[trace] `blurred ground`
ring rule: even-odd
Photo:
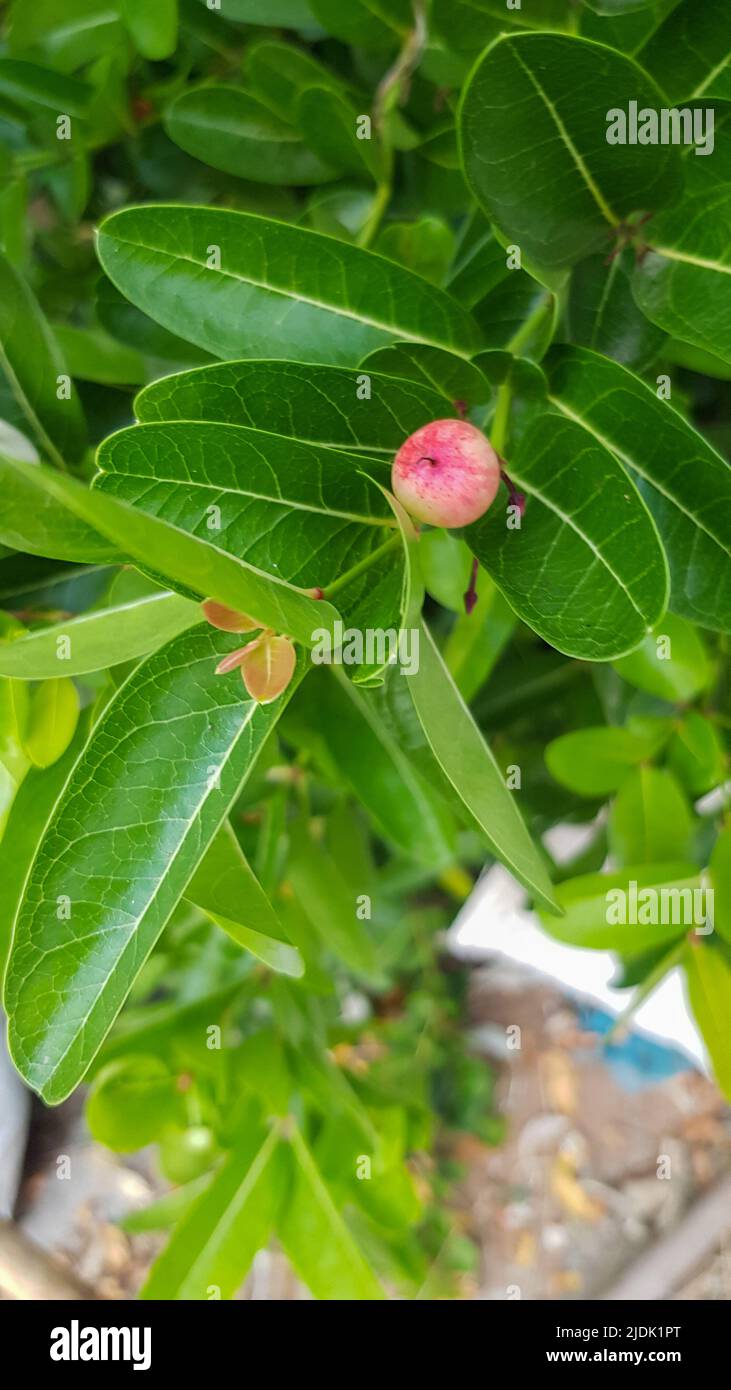
[[[497,1067],[499,1104],[506,1121],[505,1143],[493,1150],[466,1135],[457,1137],[452,1149],[467,1171],[457,1193],[456,1225],[470,1233],[481,1249],[479,1275],[464,1282],[464,1297],[478,1300],[603,1298],[620,1276],[635,1269],[644,1252],[656,1250],[668,1296],[691,1300],[731,1299],[731,1200],[706,1212],[704,1205],[731,1171],[731,1113],[714,1086],[679,1055],[636,1036],[607,1050],[601,1042],[607,1019],[519,966],[500,961],[472,970],[469,1046]],[[133,1298],[164,1236],[123,1234],[117,1223],[126,1213],[145,1205],[163,1188],[146,1153],[121,1159],[91,1143],[84,1129],[78,1098],[53,1112],[36,1108],[16,1217],[27,1234],[54,1254],[105,1299]],[[243,1297],[278,1300],[307,1297],[277,1256],[261,1255]],[[641,1266],[633,1277],[652,1286],[658,1274]],[[686,1240],[684,1223],[695,1220],[694,1238]],[[520,1040],[520,1048],[506,1049],[506,1036]]]

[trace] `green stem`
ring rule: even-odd
[[[550,295],[546,294],[538,304],[507,344],[507,351],[518,355],[521,349],[530,338],[545,312],[547,306],[550,301]]]
[[[490,433],[490,440],[498,456],[502,457],[504,452],[507,439],[512,397],[512,389],[509,382],[505,382],[498,388],[497,400]]]
[[[384,554],[401,545],[401,536],[399,532],[390,538],[366,557],[336,579],[323,593],[323,597],[328,600],[337,592],[348,585],[357,576],[371,568]]]
[[[357,239],[357,245],[363,248],[370,247],[379,229],[393,190],[390,179],[379,185],[375,193],[373,204],[366,221]]]
[[[414,24],[407,34],[401,49],[393,65],[385,74],[376,91],[373,104],[373,122],[383,155],[383,175],[377,187],[372,208],[357,240],[359,247],[366,248],[371,245],[379,229],[393,191],[394,153],[387,125],[388,118],[399,102],[415,68],[418,64],[427,41],[427,28],[425,0],[412,0]]]

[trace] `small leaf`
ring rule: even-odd
[[[252,646],[241,666],[241,675],[248,694],[257,702],[265,705],[276,701],[287,688],[293,677],[296,665],[296,651],[290,640],[284,636],[266,636]]]
[[[667,860],[688,858],[692,846],[693,824],[687,800],[673,775],[668,770],[641,766],[628,775],[620,788],[611,811],[609,829],[610,846],[621,864],[656,863]]]
[[[558,917],[541,914],[542,926],[551,937],[568,945],[597,950],[615,950],[623,956],[635,956],[679,938],[686,932],[683,893],[692,893],[702,885],[699,871],[692,864],[659,862],[654,864],[640,863],[612,873],[595,873],[568,880],[557,887],[556,895],[565,915]],[[666,908],[662,910],[662,892],[666,891]]]
[[[713,723],[695,710],[690,710],[678,725],[668,744],[668,765],[681,783],[692,796],[700,796],[722,783],[725,774],[726,760],[724,749]]]
[[[202,605],[202,610],[207,621],[216,628],[223,631],[239,633],[254,631],[264,625],[245,614],[237,612],[213,600],[206,600]]]
[[[65,676],[85,674],[139,658],[200,621],[200,611],[197,604],[177,594],[158,590],[144,595],[129,602],[98,609],[93,608],[77,617],[28,632],[10,643],[0,645],[0,674],[23,679],[43,679],[56,676],[62,671]]]
[[[709,943],[695,939],[689,943],[685,958],[685,966],[690,1004],[707,1049],[719,1087],[727,1099],[731,1099],[731,1038],[728,1022],[731,1011],[731,966],[723,952],[712,947]]]
[[[178,0],[155,0],[155,4],[149,4],[147,0],[121,0],[121,16],[140,54],[149,60],[160,61],[171,56],[175,50],[178,38]]]
[[[224,1300],[232,1298],[242,1283],[258,1250],[266,1247],[288,1185],[289,1155],[281,1143],[277,1126],[267,1134],[254,1126],[230,1153],[224,1164],[176,1229],[170,1241],[153,1266],[140,1295],[143,1300],[206,1300],[215,1286]]]
[[[79,716],[79,696],[73,681],[67,678],[55,678],[43,681],[33,692],[30,700],[28,720],[23,736],[24,750],[35,767],[46,768],[56,762],[64,753],[73,739]]]
[[[143,1056],[111,1062],[99,1072],[94,1080],[86,1106],[86,1119],[94,1139],[118,1152],[131,1152],[156,1140],[165,1126],[183,1118],[182,1098],[175,1088],[175,1078],[160,1058]]]
[[[297,1128],[292,1133],[292,1146],[295,1169],[294,1181],[283,1213],[278,1223],[277,1232],[287,1255],[297,1272],[317,1299],[364,1300],[381,1300],[385,1298],[384,1291],[357,1245],[336,1206],[311,1152]]]
[[[578,730],[561,736],[548,745],[545,753],[546,763],[553,777],[563,785],[583,796],[604,796],[617,790],[624,781],[630,768],[651,758],[657,750],[661,740],[653,736],[640,737],[625,729],[612,727],[600,728]]]
[[[668,612],[654,631],[645,638],[640,647],[629,655],[613,663],[619,674],[632,685],[669,702],[685,702],[691,700],[709,685],[712,675],[712,669],[702,640],[691,624]]]
[[[287,125],[254,97],[239,88],[218,83],[188,88],[169,106],[165,119],[165,127],[171,139],[190,155],[215,168],[243,179],[282,186],[302,186],[326,182],[337,177],[338,166],[333,167],[307,147],[297,129]]]
[[[534,846],[501,772],[444,664],[426,624],[421,621],[418,671],[409,677],[409,688],[417,714],[436,759],[457,793],[484,833],[492,851],[539,902],[553,911],[556,904],[549,878],[540,855]]]

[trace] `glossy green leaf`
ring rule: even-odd
[[[294,342],[299,356],[307,360],[354,366],[369,350],[396,337],[428,342],[467,356],[480,347],[479,333],[466,312],[443,293],[411,273],[367,252],[316,233],[242,212],[179,206],[151,206],[127,209],[104,220],[98,235],[98,252],[105,271],[122,292],[159,323],[220,357],[291,357]],[[208,247],[220,248],[220,269],[208,268],[217,257]]]
[[[671,103],[686,102],[695,99],[718,97],[728,99],[731,95],[731,14],[725,0],[705,0],[700,7],[692,0],[679,0],[671,12],[647,40],[638,53],[638,59],[649,73],[653,75]]]
[[[62,757],[50,767],[42,770],[31,768],[22,781],[14,798],[7,823],[0,837],[0,875],[3,885],[3,892],[0,896],[0,976],[4,974],[5,962],[20,899],[27,874],[53,807],[81,750],[87,734],[87,721],[82,716],[71,744]]]
[[[636,651],[614,663],[615,668],[624,679],[641,690],[670,702],[684,702],[692,699],[708,686],[712,671],[701,637],[690,624],[668,612],[653,633],[648,635]]]
[[[454,234],[444,219],[425,214],[413,222],[392,222],[380,233],[376,246],[378,252],[406,266],[437,285],[443,284],[454,250]]]
[[[78,693],[72,679],[55,677],[44,681],[32,692],[29,703],[27,723],[22,738],[23,749],[35,767],[47,768],[62,757],[72,740],[77,726],[80,708]]]
[[[301,590],[321,590],[328,599],[331,586],[338,580],[337,604],[354,627],[389,629],[400,622],[402,561],[398,553],[390,550],[374,568],[360,569],[387,544],[394,527],[390,508],[379,488],[364,473],[365,466],[388,476],[378,462],[250,428],[213,423],[173,422],[138,426],[117,434],[103,444],[97,457],[103,474],[95,481],[98,488],[202,540],[214,539],[217,548],[258,572]],[[316,642],[316,633],[326,631],[311,597],[312,622],[305,639],[309,646]],[[261,609],[249,604],[243,609],[255,618],[265,617]],[[341,582],[351,570],[356,571],[350,583]],[[286,622],[277,626],[278,632],[290,632]]]
[[[500,34],[512,28],[562,29],[567,27],[567,8],[564,0],[521,0],[521,5],[508,7],[504,0],[432,0],[432,23],[448,47],[458,52],[475,54],[489,44]]]
[[[170,420],[201,420],[248,426],[311,444],[392,457],[410,433],[441,414],[445,405],[437,391],[425,382],[418,384],[373,371],[274,360],[223,363],[163,378],[146,387],[136,398],[135,411],[142,424]],[[452,362],[469,370],[469,364],[450,358]]]
[[[152,1142],[159,1137],[165,1126],[184,1117],[183,1100],[175,1085],[176,1079],[161,1059],[140,1055],[129,1059],[120,1059],[103,1068],[95,1077],[85,1111],[86,1121],[95,1140],[119,1152],[131,1152]]]
[[[7,679],[0,679],[0,838],[3,833],[18,791],[30,767],[28,756],[23,746],[28,722],[29,700],[27,687],[21,683]]]
[[[633,473],[643,497],[651,511],[665,545],[671,576],[671,605],[674,611],[714,629],[731,630],[731,468],[669,401],[659,399],[654,390],[630,372],[600,356],[578,348],[561,346],[553,349],[547,360],[552,402],[570,418],[577,419]]]
[[[63,380],[66,368],[52,334],[30,289],[4,255],[0,252],[0,370],[7,380],[20,412],[42,449],[57,458],[59,452],[73,462],[79,457],[85,445],[85,426],[77,394],[72,386],[67,400]]]
[[[147,380],[148,374],[143,357],[133,349],[119,343],[101,329],[82,329],[66,324],[53,324],[53,333],[72,376],[79,379],[112,386],[141,385]]]
[[[642,257],[634,272],[633,291],[637,304],[650,320],[666,332],[715,354],[731,362],[731,188],[722,184],[710,191],[692,192],[650,223],[646,235],[650,248]]]
[[[326,86],[314,86],[302,91],[297,108],[296,123],[309,147],[318,157],[324,168],[350,174],[356,177],[378,179],[384,175],[385,161],[377,135],[370,130],[368,139],[359,137],[359,111],[344,95]]]
[[[510,478],[529,501],[519,528],[502,506],[503,490],[485,517],[465,530],[465,539],[519,616],[560,651],[591,660],[605,660],[635,648],[666,608],[668,583],[667,566],[653,520],[626,472],[609,451],[574,421],[549,412],[535,416],[509,460]]]
[[[350,44],[376,50],[394,47],[398,40],[398,33],[407,30],[412,18],[408,0],[349,0],[348,5],[344,5],[338,0],[308,0],[310,8],[317,20],[328,33]]]
[[[722,742],[712,722],[697,711],[689,710],[677,726],[668,744],[668,765],[685,789],[693,796],[699,796],[711,790],[723,781],[726,767],[726,758]]]
[[[626,864],[645,863],[650,864],[689,857],[692,848],[693,827],[690,809],[686,798],[674,776],[667,770],[642,765],[631,772],[621,786],[612,807],[609,826],[610,847],[619,862]]]
[[[73,513],[119,544],[144,567],[153,559],[156,571],[188,590],[197,590],[201,598],[211,597],[239,611],[250,612],[277,631],[285,631],[298,640],[310,645],[314,627],[327,625],[335,619],[335,611],[325,601],[317,601],[282,583],[273,576],[265,575],[236,558],[174,525],[153,517],[97,489],[88,489],[71,479],[39,466],[6,460],[7,467],[19,478],[36,482],[43,493],[69,507]]]
[[[202,625],[176,638],[136,669],[106,708],[59,801],[38,848],[19,914],[5,992],[12,1053],[22,1074],[51,1104],[64,1098],[81,1079],[107,1033],[137,975],[255,761],[288,698],[264,707],[246,699],[239,680],[215,676],[216,661],[235,646],[236,638]]]
[[[727,1099],[731,1099],[731,1035],[728,1024],[731,1007],[731,966],[722,951],[713,949],[705,940],[691,940],[686,950],[685,967],[690,1005],[703,1037],[719,1087]]]
[[[41,55],[53,68],[69,73],[107,51],[116,44],[125,40],[117,6],[110,7],[109,0],[66,0],[62,8],[55,0],[15,0],[13,7],[13,21],[9,36],[10,53],[20,56],[30,52],[36,59]]]
[[[542,915],[542,926],[551,937],[568,945],[599,950],[616,950],[624,956],[637,955],[684,935],[687,930],[685,917],[689,902],[692,914],[693,893],[701,884],[700,872],[689,863],[660,861],[654,864],[640,863],[609,874],[597,873],[574,878],[557,886],[556,895],[565,915],[559,917]]]
[[[116,545],[80,518],[57,496],[44,487],[44,473],[31,467],[16,468],[16,460],[0,453],[0,486],[2,490],[2,507],[0,511],[0,542],[17,550],[54,559],[82,562],[112,562],[120,557]]]
[[[249,180],[282,186],[319,184],[336,177],[338,166],[333,167],[305,144],[297,129],[286,124],[255,98],[240,88],[217,83],[187,89],[175,100],[166,113],[165,127],[171,139],[189,154],[217,169]]]
[[[225,0],[227,18],[233,21],[255,25],[280,26],[284,28],[313,28],[313,11],[309,0]]]
[[[651,758],[658,748],[658,739],[650,736],[640,737],[623,728],[612,727],[579,730],[560,736],[548,745],[545,753],[546,763],[553,777],[563,785],[583,796],[605,796],[617,790],[625,779],[629,769]]]
[[[287,934],[276,911],[249,865],[228,821],[218,831],[186,889],[185,896],[209,916],[239,945],[250,951],[275,971],[297,978],[303,974],[304,966],[298,951],[289,943]]]
[[[0,95],[14,98],[22,104],[26,102],[76,117],[84,116],[91,94],[91,88],[86,84],[35,64],[3,56],[0,60]]]
[[[175,593],[156,591],[127,602],[105,608],[93,609],[74,618],[28,632],[11,643],[0,644],[0,674],[25,679],[42,679],[60,675],[71,676],[99,670],[141,657],[201,620],[200,605]]]
[[[453,627],[444,648],[445,662],[463,699],[470,703],[490,674],[512,635],[517,622],[514,612],[489,577],[480,570],[477,583],[478,600],[471,614],[462,613]]]
[[[714,893],[713,916],[714,928],[726,943],[731,944],[731,826],[726,825],[719,835],[710,858],[709,869],[711,883]]]
[[[492,851],[539,902],[553,910],[555,905],[552,887],[542,859],[534,846],[501,772],[445,666],[426,624],[421,621],[418,672],[409,676],[409,688],[419,720],[436,759],[457,793],[486,836]]]
[[[158,0],[152,5],[145,0],[121,0],[121,15],[137,48],[142,56],[153,61],[159,61],[172,55],[176,48],[178,37],[178,0]]]
[[[662,93],[634,62],[602,45],[574,37],[548,34],[507,35],[493,43],[473,70],[464,91],[460,113],[460,140],[466,180],[490,219],[531,258],[547,268],[562,268],[609,246],[611,235],[631,212],[663,206],[676,195],[680,180],[679,153],[674,147],[613,146],[606,142],[606,113],[638,100],[641,107],[661,108]]]
[[[631,272],[634,262],[631,252],[625,251],[609,260],[600,255],[590,257],[576,266],[572,274],[567,309],[567,328],[572,342],[601,354],[641,373],[656,361],[664,340],[664,334],[642,314],[634,300],[631,287]]]
[[[207,1300],[213,1295],[226,1299],[232,1298],[242,1283],[258,1250],[266,1246],[277,1217],[288,1182],[288,1155],[281,1143],[277,1126],[267,1134],[257,1126],[232,1150],[223,1166],[175,1231],[171,1240],[155,1263],[141,1292],[142,1300]]]
[[[265,37],[250,44],[247,48],[244,61],[246,78],[255,95],[285,121],[293,125],[297,124],[298,105],[302,93],[310,87],[326,87],[335,92],[347,90],[340,76],[315,58],[312,53],[290,43],[279,42],[269,37]]]
[[[362,360],[361,367],[365,372],[381,372],[425,386],[440,394],[433,397],[436,407],[431,418],[450,417],[464,407],[473,420],[484,418],[485,411],[494,394],[494,383],[481,366],[464,360],[448,352],[421,344],[398,343],[389,347],[377,349]],[[508,354],[479,353],[478,362],[489,360],[496,371],[503,367]],[[500,364],[493,362],[496,357],[500,357]]]
[[[362,1300],[381,1300],[385,1298],[383,1289],[355,1241],[336,1206],[312,1154],[298,1128],[294,1128],[291,1139],[295,1170],[294,1183],[278,1225],[278,1237],[296,1271],[317,1299]]]

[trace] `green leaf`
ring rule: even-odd
[[[671,577],[671,605],[674,611],[714,629],[731,631],[731,470],[726,462],[669,402],[658,399],[655,391],[624,368],[584,349],[561,346],[553,349],[546,360],[552,403],[570,418],[577,420],[630,469],[653,516],[666,549]]]
[[[384,156],[377,138],[358,138],[359,111],[345,96],[325,85],[309,87],[302,92],[297,106],[296,123],[306,142],[330,171],[340,171],[361,178],[369,176],[377,180],[384,175]]]
[[[52,324],[52,330],[72,376],[79,379],[114,386],[141,385],[147,380],[148,373],[142,356],[134,350],[121,344],[101,329],[83,329],[67,324]]]
[[[218,83],[186,89],[168,108],[165,118],[165,129],[172,140],[190,155],[215,168],[244,179],[281,186],[303,186],[325,182],[337,177],[337,169],[307,147],[297,129],[284,123],[254,97],[239,88]]]
[[[624,679],[641,690],[670,702],[685,702],[692,699],[709,685],[712,670],[701,638],[690,624],[668,612],[653,633],[649,634],[636,651],[614,663],[615,668]]]
[[[634,263],[631,251],[624,251],[609,260],[600,255],[590,257],[575,267],[571,279],[567,309],[567,323],[568,335],[573,343],[593,350],[639,372],[646,370],[656,361],[664,340],[664,334],[640,312],[631,293],[631,271]]]
[[[170,1242],[154,1264],[140,1295],[143,1300],[206,1300],[213,1294],[225,1299],[232,1298],[242,1283],[257,1252],[266,1246],[288,1185],[289,1156],[280,1139],[276,1125],[265,1138],[257,1125],[232,1151],[205,1191],[175,1230]]]
[[[311,1152],[298,1129],[294,1127],[291,1139],[295,1169],[294,1181],[286,1206],[278,1223],[277,1232],[286,1253],[299,1276],[307,1285],[316,1299],[335,1300],[381,1300],[385,1298],[383,1289],[361,1253],[336,1206]]]
[[[79,458],[85,445],[85,426],[78,398],[72,386],[68,400],[56,394],[62,389],[59,380],[67,371],[52,333],[29,287],[4,255],[0,252],[0,370],[6,377],[15,401],[41,447],[57,460],[60,453],[73,461]]]
[[[50,767],[44,770],[30,769],[22,782],[14,799],[6,827],[0,838],[0,873],[4,890],[0,896],[0,977],[4,974],[5,961],[24,884],[38,844],[55,803],[81,750],[87,734],[86,720],[82,716],[71,744],[62,757]]]
[[[290,849],[286,873],[298,903],[314,927],[323,943],[361,978],[378,981],[380,977],[376,948],[358,914],[358,896],[351,893],[349,885],[333,857],[312,836],[306,824],[300,820],[289,829]],[[363,884],[358,887],[362,891],[369,885]]]
[[[243,212],[178,206],[150,206],[126,209],[104,220],[98,235],[98,253],[107,275],[126,296],[163,326],[224,359],[238,357],[290,357],[294,342],[302,359],[354,366],[369,350],[396,337],[428,342],[467,356],[481,346],[478,330],[464,311],[444,293],[382,257],[310,231]],[[208,268],[210,246],[220,248],[221,269]]]
[[[3,57],[0,61],[0,95],[14,98],[22,104],[27,102],[75,117],[83,117],[93,92],[87,84],[29,62]]]
[[[425,214],[413,222],[391,222],[379,235],[376,246],[378,252],[408,267],[437,285],[443,284],[454,250],[454,235],[448,224],[440,217]]]
[[[444,401],[431,384],[396,379],[368,367],[363,370],[274,360],[223,363],[162,378],[145,388],[135,399],[135,412],[142,423],[178,420],[201,420],[248,426],[311,444],[392,457],[411,432],[443,414]],[[469,370],[469,364],[450,357],[454,364]]]
[[[731,1036],[728,1023],[731,1006],[731,967],[722,951],[716,950],[706,942],[695,940],[688,944],[685,959],[685,966],[690,1005],[703,1037],[719,1087],[727,1099],[731,1099]]]
[[[138,1055],[132,1058],[113,1061],[100,1071],[95,1078],[88,1098],[85,1115],[91,1134],[96,1141],[118,1152],[131,1152],[153,1142],[167,1125],[183,1118],[182,1097],[175,1089],[175,1077],[161,1060],[153,1056]]]
[[[49,65],[63,72],[71,72],[124,41],[124,32],[116,6],[110,7],[109,0],[66,0],[62,8],[55,0],[37,0],[30,4],[25,0],[14,4],[9,39],[10,52],[20,55],[29,50],[35,58],[42,57]]]
[[[676,727],[668,745],[668,765],[684,787],[693,796],[703,795],[721,783],[725,776],[726,758],[723,746],[713,723],[695,710],[690,710]]]
[[[731,189],[723,184],[709,191],[691,192],[648,225],[646,236],[651,248],[642,257],[634,272],[632,289],[637,303],[650,320],[666,332],[731,362]]]
[[[277,631],[284,631],[305,644],[311,643],[313,630],[335,620],[335,611],[325,601],[317,601],[282,583],[273,576],[265,575],[231,555],[173,525],[145,513],[96,489],[87,489],[80,484],[51,470],[6,459],[6,465],[19,479],[36,482],[45,494],[69,507],[71,511],[123,547],[144,568],[153,556],[156,572],[187,590],[195,590],[202,597],[211,597],[239,611],[250,612]]]
[[[700,7],[692,0],[681,0],[639,50],[638,59],[662,88],[671,103],[719,97],[726,99],[731,98],[731,14],[725,0],[705,0]]]
[[[0,454],[0,484],[3,501],[0,517],[0,542],[16,550],[55,559],[89,563],[119,560],[119,551],[113,543],[79,518],[60,498],[44,487],[45,476],[40,468],[30,467],[16,468],[16,460]]]
[[[103,474],[94,481],[105,497],[114,496],[204,541],[213,540],[218,548],[252,569],[301,590],[320,589],[325,593],[349,571],[364,563],[385,544],[394,527],[389,506],[378,487],[361,471],[365,464],[360,457],[242,426],[215,423],[175,422],[134,426],[111,437],[99,448],[98,461]],[[380,593],[369,570],[344,588],[348,596],[348,618],[359,625],[388,628],[399,621],[400,569],[396,560],[397,584],[387,582],[391,570],[378,566]],[[315,631],[322,630],[316,601],[308,600],[313,619],[305,640],[312,644]],[[369,469],[387,474],[375,460],[366,460]],[[258,607],[245,607],[257,619],[265,616]],[[286,622],[276,630],[287,632]]]
[[[230,825],[227,821],[216,834],[185,891],[186,899],[201,909],[239,945],[250,951],[277,972],[297,978],[304,974],[304,966],[298,951],[290,944],[285,930],[274,908],[248,863]]]
[[[367,692],[359,691],[344,678],[337,680],[327,671],[314,671],[289,711],[285,733],[299,747],[307,747],[324,766],[331,769],[335,780],[342,779],[360,801],[380,834],[403,850],[411,858],[437,871],[453,861],[455,850],[452,823],[440,798],[432,791],[379,714],[375,701]]]
[[[731,826],[726,825],[719,835],[710,858],[709,871],[714,894],[714,905],[713,918],[714,928],[725,942],[731,944]]]
[[[549,743],[545,753],[546,763],[553,777],[563,785],[583,796],[605,796],[617,790],[624,781],[630,768],[651,758],[657,750],[659,741],[657,737],[636,735],[625,729],[613,727],[581,729],[561,736]]]
[[[450,49],[463,53],[476,53],[488,45],[500,34],[513,27],[533,27],[546,30],[567,28],[567,8],[564,0],[521,0],[520,6],[508,7],[504,0],[432,0],[432,23]]]
[[[685,907],[688,900],[680,896],[689,889],[691,893],[701,885],[700,873],[692,864],[661,862],[651,864],[641,863],[610,874],[596,873],[569,880],[557,886],[556,895],[564,913],[562,917],[541,915],[543,928],[553,938],[569,945],[598,950],[614,950],[625,956],[637,955],[686,934]],[[666,906],[663,912],[663,889],[666,893]]]
[[[398,32],[403,33],[411,24],[411,15],[408,0],[350,0],[347,6],[336,0],[308,0],[311,11],[327,33],[354,46],[377,50],[395,46]]]
[[[146,0],[121,0],[121,16],[140,54],[151,61],[159,61],[169,57],[174,53],[178,39],[178,0],[158,0],[152,5]]]
[[[225,0],[225,15],[228,20],[247,24],[299,29],[310,29],[314,28],[312,6],[308,0]]]
[[[420,627],[419,662],[418,671],[409,677],[409,690],[425,734],[436,759],[457,793],[486,836],[491,850],[539,902],[551,909],[556,908],[553,890],[542,859],[534,846],[501,772],[445,666],[426,624],[422,621]]]
[[[462,613],[453,627],[444,648],[445,662],[463,699],[469,704],[488,677],[513,634],[517,621],[512,609],[488,576],[480,571],[477,576],[478,600],[471,614]]]
[[[248,82],[257,97],[284,120],[292,125],[297,125],[298,104],[302,93],[310,87],[326,87],[337,93],[348,91],[346,85],[337,74],[315,59],[312,54],[290,43],[281,42],[265,37],[249,45],[245,54],[245,71]]]
[[[287,699],[262,707],[246,699],[239,679],[214,675],[217,659],[233,648],[237,639],[202,625],[179,636],[137,668],[107,706],[69,780],[40,843],[20,909],[5,990],[12,1052],[22,1076],[52,1104],[64,1099],[81,1080],[122,1005],[138,973],[230,807]]]
[[[507,463],[512,481],[530,499],[519,528],[507,524],[499,496],[485,517],[465,530],[465,539],[518,615],[561,652],[591,660],[607,660],[636,647],[665,610],[668,584],[667,566],[653,520],[621,464],[590,434],[573,420],[550,413],[536,415]]]
[[[64,753],[73,739],[79,716],[79,696],[72,680],[65,678],[56,678],[43,681],[31,694],[27,722],[22,738],[23,750],[35,767],[45,768],[56,762]]]
[[[673,775],[668,770],[645,766],[636,768],[621,785],[611,811],[609,826],[609,840],[613,853],[622,864],[656,863],[668,860],[688,858],[692,844],[693,828],[691,814],[686,798]]]
[[[590,40],[551,34],[524,34],[504,36],[491,45],[471,73],[463,94],[460,115],[460,139],[466,180],[490,219],[529,257],[545,268],[562,268],[608,247],[610,235],[632,211],[661,207],[676,194],[680,181],[679,152],[673,147],[614,146],[606,142],[605,114],[632,101],[657,109],[663,105],[662,93],[632,60]]]
[[[23,679],[42,679],[59,675],[72,676],[100,670],[141,657],[202,619],[199,605],[174,593],[157,591],[126,602],[88,611],[77,617],[26,633],[12,642],[0,644],[0,674]]]

